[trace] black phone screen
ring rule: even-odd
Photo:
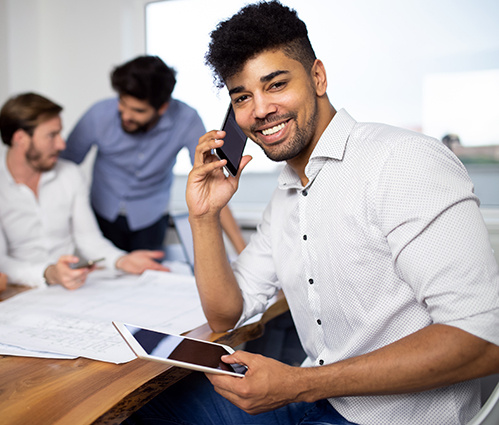
[[[238,125],[235,119],[235,115],[231,104],[230,105],[225,118],[222,130],[226,132],[226,136],[224,138],[224,144],[222,147],[214,149],[217,155],[220,159],[226,159],[227,161],[226,167],[231,175],[236,176],[247,139],[247,137]]]

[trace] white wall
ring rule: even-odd
[[[148,0],[0,0],[0,101],[1,105],[11,95],[27,91],[36,91],[61,104],[65,110],[63,116],[66,135],[86,108],[99,99],[112,94],[109,82],[109,74],[114,66],[145,52],[144,7]]]
[[[3,102],[4,94],[8,92],[8,84],[7,55],[7,22],[6,1],[0,0],[0,98]]]

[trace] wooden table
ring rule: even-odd
[[[143,405],[166,388],[189,374],[188,370],[138,359],[119,365],[82,358],[63,360],[6,356],[0,356],[0,424],[5,425],[39,425],[56,424],[61,425],[118,424]],[[234,347],[246,341],[259,337],[263,332],[265,323],[288,310],[286,300],[281,296],[276,303],[270,307],[259,322],[248,325],[229,333],[213,333],[206,324],[186,334],[190,336],[211,341],[218,341]]]

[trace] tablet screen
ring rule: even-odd
[[[141,346],[147,354],[157,357],[167,359],[208,367],[244,374],[246,371],[246,367],[236,364],[228,364],[221,361],[221,355],[231,354],[222,346],[190,339],[175,335],[167,334],[125,324],[125,326]]]

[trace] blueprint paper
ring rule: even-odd
[[[38,351],[33,351],[25,349],[15,346],[4,344],[0,344],[0,355],[6,355],[22,357],[35,357],[40,358],[63,359],[73,359],[79,356],[73,356],[50,352]]]
[[[147,271],[139,277],[130,275],[115,276],[104,271],[96,271],[91,273],[85,285],[77,290],[70,291],[58,286],[26,291],[0,303],[0,354],[9,354],[8,345],[30,351],[32,356],[39,352],[41,357],[47,357],[52,353],[76,357],[84,357],[108,362],[121,363],[133,360],[135,356],[112,325],[112,321],[120,321],[177,334],[187,331],[206,323],[193,276],[155,271]]]

